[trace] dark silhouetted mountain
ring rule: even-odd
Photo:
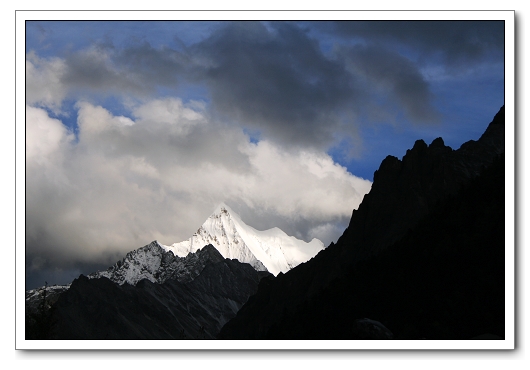
[[[90,280],[104,277],[119,285],[125,284],[136,285],[139,281],[146,279],[154,283],[161,283],[173,279],[183,283],[191,281],[201,273],[207,264],[223,261],[223,256],[207,247],[182,257],[175,256],[172,251],[166,251],[156,240],[149,244],[136,250],[130,252],[122,259],[104,271],[100,271],[87,275]],[[25,337],[33,339],[44,336],[43,324],[49,321],[49,310],[63,293],[69,289],[71,284],[61,286],[48,286],[26,291],[25,310],[27,332]]]
[[[25,335],[26,339],[46,339],[49,329],[49,310],[55,303],[61,294],[68,289],[70,285],[64,286],[57,285],[47,286],[47,285],[40,288],[26,291],[25,308]]]
[[[256,271],[251,265],[241,263],[236,260],[224,259],[214,247],[210,245],[198,251],[209,256],[203,270],[193,279],[180,282],[176,279],[166,279],[163,283],[152,282],[146,278],[133,285],[126,283],[118,284],[105,277],[90,279],[82,275],[73,281],[69,289],[63,292],[49,311],[46,339],[214,339],[221,328],[239,309],[256,290],[260,278],[270,273]]]
[[[446,146],[440,137],[428,145],[419,139],[401,160],[388,156],[375,173],[372,189],[353,213],[349,226],[339,240],[307,262],[275,278],[265,278],[260,282],[258,291],[222,329],[219,339],[378,339],[376,328],[385,328],[396,339],[468,339],[490,333],[485,337],[504,338],[504,198],[504,107],[502,107],[479,140],[465,143],[457,151]],[[379,324],[368,327],[365,322]]]

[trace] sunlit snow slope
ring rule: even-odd
[[[176,256],[183,257],[189,253],[193,253],[211,243],[224,258],[236,259],[244,263],[249,263],[258,271],[268,270],[272,274],[284,273],[301,263],[305,262],[313,257],[325,247],[319,239],[314,239],[308,243],[286,234],[278,228],[261,231],[255,229],[245,224],[237,214],[224,204],[221,204],[192,237],[188,240],[168,246],[160,245],[167,251],[172,251]]]

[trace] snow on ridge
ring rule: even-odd
[[[44,289],[46,290],[47,294],[54,293],[59,293],[68,289],[70,289],[69,288],[71,284],[67,284],[65,285],[55,285],[45,286],[33,289],[27,290],[26,289],[25,295],[25,299],[27,300],[36,299],[40,299],[44,291]]]
[[[161,245],[156,241],[153,242],[145,246],[127,253],[124,259],[108,269],[109,270],[101,271],[88,275],[88,278],[96,278],[105,277],[121,285],[126,282],[132,285],[134,285],[142,279],[146,279],[154,283],[159,282],[155,275],[159,270],[161,266],[162,256],[162,249],[155,248]]]
[[[277,227],[271,229],[260,231],[244,223],[238,214],[225,204],[221,203],[191,238],[187,240],[167,246],[161,245],[164,250],[173,252],[176,256],[183,257],[189,253],[193,253],[211,243],[224,258],[236,259],[244,263],[249,263],[258,271],[267,270],[276,276],[281,272],[285,273],[299,264],[305,262],[315,256],[324,246],[320,240],[314,239],[308,243],[287,234]]]

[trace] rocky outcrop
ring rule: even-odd
[[[391,331],[387,329],[384,325],[377,321],[365,318],[355,320],[353,327],[353,338],[361,340],[386,340],[393,339],[393,335]]]
[[[126,257],[104,271],[93,273],[87,276],[91,279],[105,277],[120,285],[126,283],[133,285],[142,280],[146,279],[154,283],[162,283],[168,280],[173,279],[182,282],[188,282],[194,279],[204,268],[209,263],[222,261],[223,257],[219,253],[215,252],[210,248],[201,249],[184,257],[178,257],[171,252],[164,250],[156,240],[149,244],[136,250],[127,253]]]

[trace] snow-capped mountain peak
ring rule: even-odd
[[[105,277],[120,285],[126,283],[134,285],[143,279],[156,283],[162,283],[169,279],[175,279],[181,282],[189,282],[199,275],[203,268],[210,262],[218,262],[224,258],[236,259],[240,262],[250,264],[256,271],[267,271],[275,275],[281,272],[285,273],[299,264],[305,262],[315,256],[320,250],[324,249],[323,243],[317,238],[308,243],[286,234],[278,228],[261,231],[257,230],[243,222],[238,214],[225,204],[220,204],[191,238],[182,242],[167,246],[154,241],[145,246],[130,252],[122,259],[106,270],[92,273],[86,276],[90,279]],[[42,295],[43,289],[27,292],[27,300],[35,300]],[[63,286],[60,290],[67,290],[70,286]],[[47,291],[52,292],[50,287]]]
[[[183,257],[198,250],[209,244],[213,245],[224,258],[236,259],[241,262],[251,264],[256,270],[261,271],[267,270],[273,274],[284,273],[301,263],[305,262],[317,254],[324,246],[320,240],[314,239],[308,243],[288,235],[278,228],[261,231],[257,230],[243,222],[238,214],[225,204],[218,205],[212,214],[190,239],[169,246],[161,245],[166,251],[172,251],[176,256]]]

